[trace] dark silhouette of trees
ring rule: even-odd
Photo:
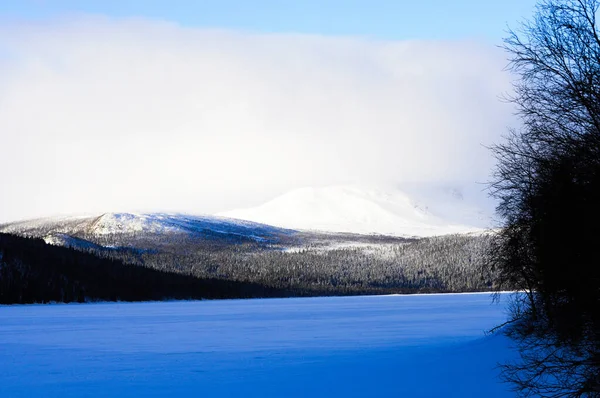
[[[197,277],[127,264],[119,260],[101,257],[93,254],[64,247],[48,245],[43,240],[27,238],[0,233],[0,304],[29,303],[103,301],[139,301],[177,299],[251,298],[256,297],[284,297],[291,294],[287,291],[268,287],[255,283]]]
[[[509,99],[516,105],[523,124],[521,129],[511,131],[505,143],[493,148],[498,161],[491,192],[499,200],[498,213],[505,222],[489,253],[488,264],[497,276],[500,288],[517,288],[525,292],[516,297],[512,307],[512,321],[507,333],[518,342],[522,361],[504,365],[504,378],[514,383],[516,391],[525,396],[562,397],[600,396],[600,253],[598,249],[600,221],[600,35],[596,19],[599,7],[599,0],[547,0],[539,3],[534,19],[523,24],[518,32],[510,31],[504,47],[511,55],[511,68],[520,78],[515,85],[515,95]]]

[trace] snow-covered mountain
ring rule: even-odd
[[[283,229],[253,222],[214,216],[198,216],[175,214],[153,213],[149,214],[127,213],[106,213],[101,215],[48,218],[23,221],[0,225],[0,232],[12,233],[43,238],[49,243],[70,246],[83,246],[81,238],[99,238],[111,236],[134,236],[138,238],[154,238],[167,241],[173,235],[211,239],[239,240],[246,241],[271,241],[291,232]]]
[[[105,244],[112,241],[128,244],[141,239],[149,239],[165,243],[184,237],[233,243],[250,241],[268,243],[284,243],[294,245],[298,239],[308,241],[314,238],[325,239],[323,234],[304,233],[298,235],[298,230],[406,237],[422,237],[460,233],[480,232],[491,226],[489,214],[473,192],[456,187],[435,188],[418,186],[392,187],[368,187],[353,185],[313,188],[303,188],[292,191],[257,207],[230,211],[213,216],[197,216],[181,214],[151,213],[107,213],[99,215],[37,219],[0,225],[0,231],[44,238],[49,243],[71,246],[85,246],[87,241]],[[354,242],[357,238],[339,237]]]
[[[294,190],[257,207],[229,211],[218,214],[222,216],[253,221],[286,228],[367,234],[378,234],[400,236],[415,236],[420,237],[480,231],[490,226],[490,211],[480,206],[481,200],[471,191],[455,187],[437,187],[407,186],[402,189],[395,187],[368,187],[352,185],[311,188],[303,188]]]

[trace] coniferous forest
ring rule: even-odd
[[[244,241],[232,243],[226,240],[192,239],[185,237],[136,241],[136,237],[122,234],[87,240],[74,238],[65,246],[47,244],[43,239],[0,233],[0,303],[123,301],[309,296],[482,291],[491,290],[494,286],[492,274],[481,270],[482,259],[491,239],[488,235],[455,235],[418,239],[377,239],[362,246],[324,248],[319,245],[305,245],[291,251],[275,245]]]

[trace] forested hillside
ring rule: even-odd
[[[207,298],[296,296],[478,291],[491,290],[494,279],[490,273],[481,272],[483,256],[492,238],[487,234],[465,234],[416,239],[376,235],[345,234],[287,230],[225,218],[160,215],[106,214],[100,217],[59,220],[37,220],[0,226],[0,230],[36,240],[2,235],[2,302],[114,300],[143,300],[171,298]]]
[[[172,251],[164,247],[160,250],[132,251],[114,251],[106,253],[112,257],[123,259],[128,262],[155,269],[184,273],[204,278],[215,278],[256,283],[308,295],[317,294],[355,294],[482,291],[491,289],[494,277],[489,273],[482,273],[481,268],[484,253],[491,240],[491,236],[449,235],[447,236],[410,240],[400,243],[384,243],[336,248],[316,246],[308,246],[290,250],[271,249],[252,245],[234,245],[208,248],[189,244]]]
[[[103,257],[87,252],[46,244],[43,240],[26,238],[0,233],[0,304],[27,303],[105,301],[136,301],[178,299],[237,298],[285,296],[289,293],[255,284],[215,279],[200,278],[127,264],[120,260]]]

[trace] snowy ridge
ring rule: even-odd
[[[48,244],[56,246],[61,246],[74,248],[85,249],[90,249],[101,248],[101,246],[85,240],[76,238],[66,234],[60,233],[51,233],[43,237],[43,240]]]
[[[75,231],[85,228],[93,217],[88,215],[83,216],[68,216],[41,218],[14,222],[4,224],[0,224],[0,232],[35,236],[39,236],[52,233],[51,232],[59,231],[62,233],[69,234]]]
[[[382,235],[423,237],[459,233],[479,232],[486,228],[489,221],[483,210],[465,200],[461,191],[457,189],[448,189],[431,193],[428,197],[407,193],[397,188],[374,188],[349,185],[314,188],[303,188],[292,191],[255,208],[241,209],[220,213],[219,215],[269,224],[285,228],[366,234],[382,234]]]
[[[120,233],[137,233],[141,232],[160,233],[168,233],[177,232],[178,228],[168,223],[161,222],[162,217],[157,215],[134,214],[128,213],[107,213],[97,218],[90,227],[91,232],[96,235],[102,235]]]
[[[75,244],[73,236],[99,237],[111,235],[146,236],[156,236],[165,237],[175,234],[182,234],[190,236],[230,236],[259,241],[264,241],[280,235],[285,235],[295,232],[252,222],[213,216],[197,216],[177,214],[155,213],[150,214],[134,213],[106,213],[99,216],[81,216],[37,219],[0,225],[0,232],[12,233],[43,238],[47,243],[67,246]]]
[[[201,238],[228,243],[248,241],[267,243],[285,243],[289,250],[316,244],[324,248],[361,247],[382,243],[371,241],[380,235],[399,238],[408,237],[425,237],[452,234],[484,235],[490,222],[484,210],[469,196],[469,192],[454,187],[426,190],[409,187],[402,189],[395,187],[368,187],[348,185],[317,188],[304,188],[292,191],[255,208],[230,211],[213,216],[164,213],[106,213],[98,215],[46,218],[0,225],[0,232],[43,238],[49,243],[66,246],[82,246],[88,240],[105,245],[116,239],[123,244],[131,244],[134,240],[147,239],[162,243],[177,242],[180,237]],[[342,234],[361,234],[348,237]],[[389,244],[398,243],[390,240]]]
[[[106,213],[94,221],[90,227],[90,232],[96,235],[100,235],[120,233],[137,233],[166,234],[179,233],[194,234],[209,231],[216,233],[241,235],[250,237],[259,238],[263,235],[273,233],[282,232],[281,229],[258,223],[215,216],[197,216],[178,214],[156,213],[145,214],[129,213]]]

